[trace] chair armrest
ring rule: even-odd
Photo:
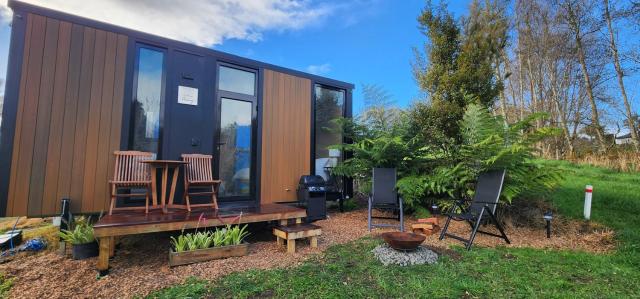
[[[465,199],[442,199],[445,200],[449,200],[459,202],[469,202],[473,203],[473,202],[477,203],[486,204],[498,204],[505,205],[508,203],[500,202],[501,201],[496,202],[478,201],[471,200]]]

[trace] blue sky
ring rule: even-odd
[[[274,64],[307,72],[311,71],[324,76],[353,83],[357,86],[354,95],[354,110],[358,111],[362,107],[361,84],[379,84],[389,91],[401,106],[405,106],[418,95],[418,89],[412,77],[410,63],[413,58],[412,46],[421,46],[424,40],[417,28],[416,18],[426,2],[419,0],[410,1],[357,1],[347,4],[340,2],[323,2],[319,3],[334,8],[331,13],[307,23],[301,28],[280,30],[276,29],[262,31],[259,41],[233,38],[223,40],[221,44],[213,45],[215,49]],[[4,78],[6,73],[6,63],[10,31],[9,27],[5,22],[0,31],[0,77]],[[466,3],[451,3],[451,8],[458,16],[466,11]]]
[[[354,111],[360,111],[363,105],[361,90],[361,84],[378,84],[391,94],[399,106],[404,107],[420,95],[411,72],[410,63],[413,59],[412,47],[422,47],[425,39],[417,28],[417,17],[426,3],[422,0],[394,1],[390,0],[308,1],[291,2],[286,0],[272,0],[254,1],[228,0],[234,3],[233,7],[224,6],[217,1],[176,2],[172,0],[158,0],[150,2],[95,1],[89,5],[79,0],[27,0],[27,1],[80,15],[105,21],[206,46],[245,57],[353,83],[357,86],[354,95]],[[10,29],[6,22],[0,22],[0,78],[5,78]],[[636,111],[640,111],[640,87],[634,83],[640,77],[636,74],[626,78],[628,91]],[[457,17],[466,14],[469,1],[449,1],[449,9]],[[620,27],[620,40],[638,35]],[[615,80],[610,80],[611,96],[619,97]],[[5,0],[0,0],[0,17],[6,11]],[[188,14],[190,18],[181,17]]]
[[[317,70],[319,75],[349,82],[357,85],[354,94],[354,111],[359,111],[363,105],[361,90],[361,84],[378,84],[387,90],[400,106],[406,106],[420,94],[411,72],[411,62],[414,56],[412,47],[421,47],[425,39],[418,29],[416,19],[425,5],[424,1],[412,0],[410,1],[374,1],[369,5],[354,5],[354,11],[341,11],[339,15],[331,17],[319,24],[300,30],[281,33],[277,32],[265,33],[262,41],[256,43],[242,40],[230,40],[214,48],[227,52],[303,71]],[[463,1],[452,1],[449,8],[458,16],[466,12],[467,4]]]

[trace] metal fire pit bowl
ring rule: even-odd
[[[407,251],[411,251],[417,249],[420,244],[426,239],[426,236],[413,233],[403,232],[386,232],[381,235],[385,242],[392,248],[398,250]]]

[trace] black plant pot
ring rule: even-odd
[[[98,243],[94,241],[94,242],[82,244],[76,244],[72,245],[72,253],[73,259],[78,260],[94,257],[98,256],[99,252],[99,248]]]

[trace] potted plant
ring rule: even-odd
[[[82,218],[74,224],[72,230],[62,230],[59,234],[64,241],[72,244],[72,253],[73,259],[79,260],[98,256],[99,251],[99,247],[94,236],[94,231],[92,226],[89,221]]]
[[[249,235],[247,229],[247,225],[242,226],[238,225],[228,225],[223,228],[219,228],[214,231],[205,231],[189,233],[183,233],[175,238],[171,236],[171,243],[172,247],[169,253],[169,262],[170,266],[174,266],[230,257],[237,256],[245,256],[248,252],[248,243],[242,241]]]

